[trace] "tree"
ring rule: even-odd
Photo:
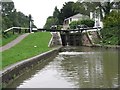
[[[90,8],[89,6],[86,10],[87,5],[85,3],[75,2],[77,3],[71,2],[67,2],[67,4],[66,2],[60,10],[59,17],[58,16],[59,24],[62,24],[64,20],[65,19],[76,14],[80,13],[85,15],[89,15],[90,12],[89,8]]]
[[[49,16],[47,19],[46,24],[44,26],[45,29],[50,29],[52,25],[56,25],[57,20],[55,20],[57,19],[52,16]]]
[[[1,9],[2,17],[2,30],[9,29],[7,28],[14,27],[21,27],[19,26],[24,27],[29,27],[29,20],[28,16],[25,15],[21,12],[17,12],[17,11],[14,6],[14,2],[12,1],[10,2],[2,2],[2,11]],[[34,23],[33,26],[35,27]]]
[[[14,13],[15,7],[14,6],[14,2],[10,1],[12,2],[2,2],[2,11],[1,9],[2,13],[2,17],[7,16],[9,16],[13,11]]]
[[[54,17],[56,21],[55,22],[56,26],[57,25],[60,23],[59,20],[59,16],[60,12],[58,8],[56,6],[55,9],[53,13],[53,19]]]
[[[103,11],[102,13],[103,10],[105,14],[105,16],[109,14],[112,8],[114,8],[115,5],[115,8],[118,4],[118,2],[116,2],[113,0],[106,0],[102,1],[100,0],[97,2],[84,2],[86,0],[82,0],[83,1],[82,3],[87,4],[85,5],[89,8],[91,8],[91,5],[93,9],[91,10],[95,11],[93,10],[98,9],[102,20],[103,18],[103,13],[102,15]],[[78,0],[80,1],[82,1],[80,0]]]
[[[60,13],[59,8],[58,10],[57,5],[54,10],[53,15],[54,18],[58,18],[58,17]]]
[[[120,19],[119,15],[120,17],[120,12],[113,11],[108,14],[110,15],[105,16],[107,17],[103,19],[104,27],[101,31],[101,32],[103,39],[103,43],[108,44],[114,44],[118,45],[116,44],[120,45]]]

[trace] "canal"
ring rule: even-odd
[[[114,88],[118,87],[118,57],[119,51],[116,49],[111,49],[84,47],[68,47],[70,46],[66,47],[54,57],[47,60],[43,61],[37,65],[32,69],[30,71],[26,71],[23,75],[16,79],[14,82],[7,86],[7,88]]]

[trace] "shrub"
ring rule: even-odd
[[[116,44],[120,45],[120,16],[119,18],[120,14],[120,13],[117,12],[117,11],[113,11],[103,19],[104,28],[101,30],[101,32],[103,39],[103,43],[108,44],[113,44],[118,45]]]
[[[108,27],[110,28],[106,27],[108,28],[103,28],[101,31],[101,32],[103,39],[102,38],[103,43],[108,44],[114,45],[113,44],[117,45],[118,43],[118,38],[119,40],[118,35],[119,31],[118,27],[110,27],[112,28]]]
[[[118,13],[117,11],[113,11],[103,19],[104,28],[105,27],[115,27],[120,25],[120,12]]]
[[[85,20],[81,20],[81,24],[86,25],[89,27],[93,27],[95,22],[93,20],[87,19]]]
[[[94,21],[89,19],[84,20],[74,21],[72,21],[69,25],[71,29],[77,29],[75,28],[79,25],[85,25],[89,27],[93,27],[94,25]]]
[[[71,29],[76,29],[77,24],[78,26],[78,21],[72,21],[69,25]]]

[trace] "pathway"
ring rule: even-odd
[[[24,33],[26,34],[21,35],[14,40],[7,44],[1,47],[0,48],[0,52],[2,52],[8,49],[9,49],[17,44],[27,36],[30,34],[28,33]]]

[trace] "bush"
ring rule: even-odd
[[[117,27],[106,27],[108,28],[103,28],[101,31],[101,32],[103,39],[102,40],[104,44],[116,45],[119,44],[119,36],[118,38],[119,34],[119,28]]]
[[[77,25],[78,25],[78,21],[72,21],[69,25],[71,29],[76,29]]]
[[[69,25],[71,29],[77,29],[75,28],[79,25],[85,25],[89,27],[93,27],[95,22],[92,20],[88,19],[86,20],[82,20],[76,21],[72,21]]]
[[[93,27],[95,22],[92,20],[89,19],[85,20],[81,20],[81,24],[86,25],[89,27]]]
[[[103,19],[104,28],[105,27],[115,27],[120,25],[120,12],[118,13],[117,11],[113,11]]]
[[[119,18],[120,14],[120,13],[117,12],[117,11],[113,11],[103,19],[104,28],[101,30],[101,32],[103,39],[103,43],[107,44],[116,45],[120,45],[120,16]]]

